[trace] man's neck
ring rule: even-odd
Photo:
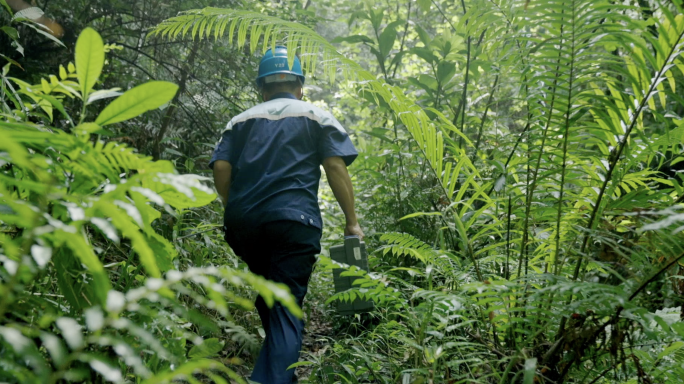
[[[293,93],[289,92],[279,92],[270,96],[268,100],[266,101],[269,101],[281,98],[295,99],[296,100],[298,99]]]

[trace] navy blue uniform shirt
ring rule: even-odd
[[[287,93],[278,93],[270,100],[247,110],[230,121],[214,151],[210,164],[211,169],[216,160],[226,160],[232,165],[231,184],[224,219],[227,229],[248,226],[257,226],[264,223],[283,220],[294,221],[321,228],[322,224],[317,194],[321,174],[320,166],[325,158],[339,156],[349,165],[357,157],[357,152],[343,127],[331,114],[311,104],[298,100],[294,95]]]

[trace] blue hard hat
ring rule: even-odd
[[[297,76],[303,85],[306,78],[305,77],[302,71],[301,64],[299,58],[295,56],[293,67],[289,69],[288,60],[287,48],[283,46],[276,46],[275,55],[270,47],[260,61],[258,75],[256,79],[256,83],[258,87],[262,87],[264,82],[265,77],[278,74],[291,75]]]

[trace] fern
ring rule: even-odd
[[[425,263],[429,263],[432,258],[432,247],[408,234],[400,233],[389,233],[381,236],[380,240],[385,241],[393,245],[386,246],[381,249],[384,255],[390,252],[396,256],[409,255]]]

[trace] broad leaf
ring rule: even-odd
[[[315,362],[307,361],[301,361],[292,364],[288,367],[287,368],[288,370],[294,368],[305,366],[309,366],[317,364]]]
[[[12,40],[15,40],[19,38],[19,36],[18,32],[15,28],[8,26],[4,26],[0,28],[0,30],[1,30],[7,34]]]
[[[103,90],[99,90],[91,93],[88,98],[87,103],[88,104],[90,104],[95,101],[103,99],[117,97],[122,95],[121,91],[120,93],[120,88],[112,88],[114,89]]]
[[[188,353],[188,357],[191,359],[200,359],[208,357],[215,355],[223,349],[223,343],[220,342],[218,338],[211,338],[203,341],[201,344],[193,346]]]
[[[44,14],[43,10],[37,7],[30,7],[19,11],[14,15],[13,20],[14,21],[22,19],[35,20],[39,19]]]
[[[430,9],[432,2],[432,0],[417,0],[417,3],[420,9],[424,12],[428,12]]]
[[[104,269],[102,264],[90,246],[81,235],[67,232],[61,230],[56,232],[57,240],[64,241],[64,244],[71,249],[72,253],[87,269],[93,275],[93,280],[88,285],[92,287],[97,301],[101,304],[106,303],[107,292],[112,289],[107,273]]]
[[[138,116],[147,111],[158,108],[171,100],[178,90],[178,86],[170,82],[158,81],[152,81],[147,83],[140,85],[128,91],[116,99],[103,110],[96,120],[96,123],[102,126],[127,120]]]
[[[71,253],[61,248],[55,255],[53,261],[55,268],[56,281],[60,291],[66,300],[73,313],[79,313],[89,306],[88,301],[93,299],[92,289],[88,286],[80,279],[74,277],[83,276],[85,271],[82,266],[77,263]]]
[[[399,221],[405,220],[411,218],[425,216],[439,216],[443,215],[442,212],[416,212],[406,215],[399,219]]]
[[[11,9],[7,3],[6,0],[0,0],[0,5],[4,6],[9,14],[12,15],[13,13]]]
[[[50,95],[44,94],[36,94],[36,96],[43,99],[47,101],[54,107],[59,111],[60,111],[65,118],[69,120],[69,121],[73,126],[73,122],[71,118],[64,108],[63,103],[62,105],[61,101]]]
[[[535,358],[530,358],[525,361],[524,368],[524,374],[523,383],[526,384],[533,384],[535,376],[535,374],[537,363],[537,359]]]
[[[433,53],[431,49],[423,47],[417,47],[411,49],[410,52],[416,55],[424,60],[428,63],[434,63],[437,59],[437,58]]]
[[[455,68],[455,63],[451,62],[443,61],[438,64],[437,69],[437,75],[439,82],[443,85],[447,83],[454,75],[456,71]]]
[[[166,173],[161,173],[153,180],[145,180],[143,186],[153,191],[163,198],[166,203],[178,209],[184,209],[192,207],[198,207],[206,205],[215,200],[216,194],[209,188],[199,182],[208,180],[209,179],[195,175],[177,175]]]
[[[379,46],[380,52],[383,57],[386,57],[392,49],[397,36],[397,33],[395,29],[388,26],[382,32],[379,37]]]
[[[104,63],[105,58],[104,51],[104,45],[102,39],[98,33],[91,28],[86,28],[79,37],[76,44],[75,55],[75,61],[78,79],[84,99],[86,99],[87,95],[96,83],[101,73]]]

